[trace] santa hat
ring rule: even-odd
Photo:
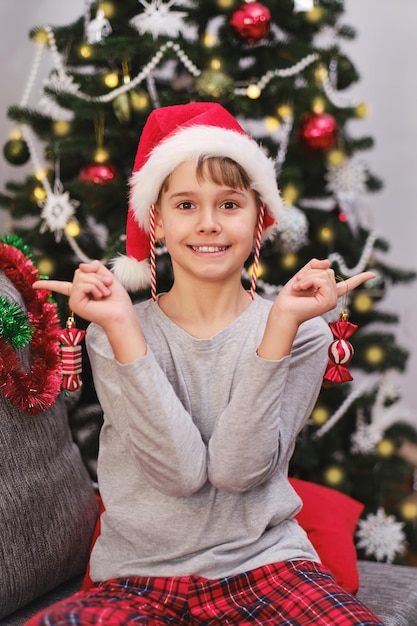
[[[256,191],[265,207],[264,227],[262,241],[273,236],[283,206],[277,187],[274,164],[264,151],[243,129],[232,115],[220,105],[216,103],[197,102],[183,105],[174,105],[153,110],[149,116],[141,135],[130,182],[130,192],[126,236],[126,253],[113,260],[113,271],[127,289],[133,291],[148,287],[152,281],[149,263],[150,245],[150,208],[157,200],[164,180],[184,161],[196,160],[200,157],[227,157],[235,161],[245,170],[251,182],[251,188]]]

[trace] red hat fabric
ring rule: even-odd
[[[283,206],[277,187],[274,163],[263,150],[243,129],[232,115],[223,107],[216,103],[199,102],[155,109],[149,116],[141,135],[130,182],[130,193],[126,237],[126,256],[121,255],[113,261],[113,271],[128,290],[135,291],[149,286],[151,277],[148,259],[150,250],[149,225],[150,208],[157,200],[163,182],[183,161],[197,160],[200,156],[210,157],[215,156],[228,157],[241,165],[251,179],[251,186],[259,195],[265,206],[265,223],[263,239],[273,236]]]

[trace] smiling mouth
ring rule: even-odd
[[[229,246],[190,246],[193,251],[201,253],[215,253],[222,252],[228,249]]]

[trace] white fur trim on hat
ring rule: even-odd
[[[139,261],[132,257],[129,257],[125,255],[121,255],[111,260],[112,269],[117,278],[124,286],[127,290],[132,292],[148,288],[151,282],[151,272],[148,260]]]
[[[278,192],[275,169],[273,160],[269,158],[261,147],[248,135],[232,130],[220,127],[205,125],[197,125],[182,128],[158,144],[151,152],[149,157],[141,169],[133,174],[130,180],[131,190],[131,205],[138,222],[145,230],[149,231],[149,206],[156,202],[163,183],[167,176],[173,172],[175,168],[183,162],[196,159],[201,156],[213,156],[228,157],[241,165],[248,175],[251,181],[251,187],[259,193],[261,200],[265,203],[267,211],[278,223],[283,205]]]

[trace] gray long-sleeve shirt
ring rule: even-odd
[[[263,334],[271,303],[257,295],[246,311],[229,326],[209,339],[196,339],[172,322],[153,301],[135,305],[148,346],[147,355],[129,364],[117,363],[102,328],[93,324],[88,328],[87,345],[97,391],[104,413],[98,468],[99,485],[106,510],[101,519],[101,534],[94,547],[91,560],[91,576],[94,581],[126,576],[168,576],[197,574],[211,579],[244,572],[269,563],[292,559],[320,560],[305,534],[293,518],[301,506],[301,501],[287,481],[287,471],[297,435],[309,416],[321,385],[331,333],[321,317],[301,324],[290,355],[276,362],[257,357],[256,350]]]

